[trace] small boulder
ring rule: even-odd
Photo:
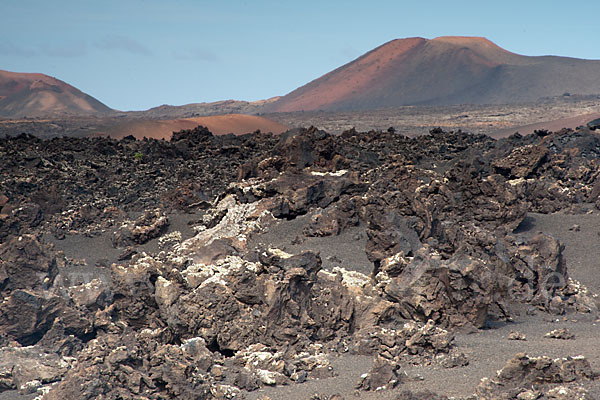
[[[402,382],[403,377],[398,369],[400,369],[399,365],[392,361],[386,359],[380,356],[378,356],[374,361],[372,369],[367,373],[362,375],[360,380],[357,385],[357,389],[369,391],[377,391],[381,390],[392,389]]]
[[[155,210],[153,211],[147,211],[139,218],[134,222],[129,222],[121,226],[113,235],[112,242],[114,247],[125,247],[133,245],[140,245],[160,236],[165,233],[169,225],[169,219],[159,210]]]
[[[575,335],[572,333],[566,328],[562,328],[560,329],[556,329],[549,332],[544,335],[545,338],[549,338],[565,340],[570,340],[575,339]]]

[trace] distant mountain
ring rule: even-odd
[[[369,52],[349,63],[301,87],[265,106],[264,112],[276,112],[320,110],[330,111],[353,110],[364,110],[411,105],[486,104],[513,103],[536,100],[542,97],[559,96],[565,93],[576,94],[600,94],[600,61],[551,56],[530,57],[512,53],[501,48],[487,39],[478,37],[440,37],[434,39],[414,38],[393,40]]]
[[[68,115],[100,115],[110,113],[114,111],[94,98],[82,92],[69,84],[44,74],[32,73],[18,73],[0,70],[0,117],[5,118],[38,117],[44,117]]]
[[[280,97],[275,97],[266,100],[252,101],[253,102],[234,100],[227,100],[208,103],[195,103],[177,106],[169,105],[163,105],[151,108],[144,111],[132,111],[126,113],[129,115],[144,118],[156,119],[163,118],[185,118],[231,114],[252,114],[260,112],[264,106],[277,100]]]

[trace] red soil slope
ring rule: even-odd
[[[572,117],[540,122],[532,124],[504,129],[491,133],[490,136],[496,138],[500,138],[507,137],[517,132],[524,136],[532,133],[536,130],[541,130],[543,129],[555,132],[565,128],[575,129],[579,126],[584,126],[591,121],[600,118],[600,113],[589,113]]]
[[[287,127],[278,123],[262,117],[238,114],[223,115],[167,120],[146,120],[128,121],[110,128],[95,132],[96,135],[108,135],[114,138],[121,138],[130,135],[132,135],[139,139],[144,137],[158,139],[164,139],[169,140],[173,132],[185,129],[192,129],[199,125],[206,126],[213,134],[218,135],[226,134],[230,133],[239,134],[251,133],[257,130],[279,134],[287,130]]]

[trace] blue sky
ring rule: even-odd
[[[39,72],[54,76],[75,86],[111,107],[122,110],[137,110],[165,104],[179,105],[188,103],[229,99],[257,100],[284,94],[392,39],[419,36],[429,38],[446,35],[484,36],[507,50],[526,55],[557,55],[600,60],[600,32],[595,22],[600,14],[600,2],[593,0],[579,1],[529,0],[495,2],[477,1],[312,1],[277,1],[105,0],[101,1],[83,0],[0,0],[0,69],[21,72]]]

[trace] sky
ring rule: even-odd
[[[390,40],[409,37],[431,38],[448,35],[484,36],[507,50],[524,55],[556,55],[600,60],[600,31],[594,22],[600,14],[600,1],[594,0],[507,0],[499,2],[447,0],[393,1],[280,1],[104,0],[0,0],[0,69],[18,72],[39,72],[56,77],[95,97],[110,107],[121,110],[141,110],[165,104],[177,105],[231,99],[253,101],[285,94],[358,57],[368,51]]]

